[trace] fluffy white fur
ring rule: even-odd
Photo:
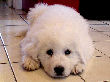
[[[88,33],[88,25],[84,18],[72,8],[61,5],[52,5],[48,6],[47,4],[37,4],[35,7],[35,8],[30,9],[28,16],[29,24],[30,22],[29,28],[25,37],[21,42],[21,50],[23,55],[22,64],[23,62],[23,67],[27,70],[33,70],[38,69],[40,65],[39,64],[41,63],[47,73],[48,74],[53,77],[63,77],[67,76],[71,73],[77,74],[83,71],[88,61],[92,55],[94,50],[93,46],[92,41]],[[54,69],[56,67],[57,67],[60,66],[64,67],[64,70],[62,75],[57,75]],[[47,50],[48,50],[51,49],[53,50],[53,55],[51,56],[47,54]],[[70,54],[66,55],[65,54],[65,50],[67,50],[68,48],[71,52]]]

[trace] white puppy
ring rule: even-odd
[[[23,64],[24,69],[29,70],[34,70],[39,68],[40,64],[44,67],[44,69],[47,73],[49,75],[53,77],[63,77],[67,76],[71,73],[78,74],[82,72],[85,68],[85,66],[92,55],[94,50],[93,46],[92,41],[88,33],[88,25],[86,21],[84,20],[82,16],[81,16],[73,9],[72,8],[61,5],[52,5],[48,6],[47,4],[38,4],[33,8],[31,9],[28,15],[29,24],[29,28],[25,37],[21,42],[21,49],[23,56],[22,62]]]

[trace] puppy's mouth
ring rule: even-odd
[[[53,77],[58,78],[62,78],[67,76],[61,75],[57,75]]]
[[[51,78],[59,79],[62,79],[67,77],[69,76],[63,75],[56,75]]]
[[[70,75],[67,75],[63,72],[62,74],[58,73],[54,73],[56,74],[52,77],[56,78],[60,78],[58,79],[63,78],[64,78]]]
[[[56,75],[58,74],[52,75],[51,75],[45,71],[46,74],[52,78],[57,79],[62,79],[68,77],[69,75],[66,76],[65,74],[61,75]]]

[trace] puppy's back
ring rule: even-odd
[[[32,25],[35,19],[37,18],[47,9],[48,5],[46,4],[37,4],[36,3],[35,8],[30,8],[30,10],[27,17],[30,25]]]

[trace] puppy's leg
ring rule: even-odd
[[[72,73],[76,75],[81,74],[85,69],[85,64],[80,62],[79,63],[75,65],[71,72]]]
[[[30,56],[24,56],[22,60],[22,65],[24,69],[29,71],[33,71],[39,68],[40,64],[38,60],[39,59],[35,60]]]
[[[35,70],[39,68],[40,64],[39,59],[38,61],[37,54],[36,45],[35,44],[37,43],[35,43],[29,40],[32,40],[28,37],[29,38],[25,38],[22,40],[20,45],[22,54],[23,55],[22,60],[22,65],[24,69],[29,70]]]

